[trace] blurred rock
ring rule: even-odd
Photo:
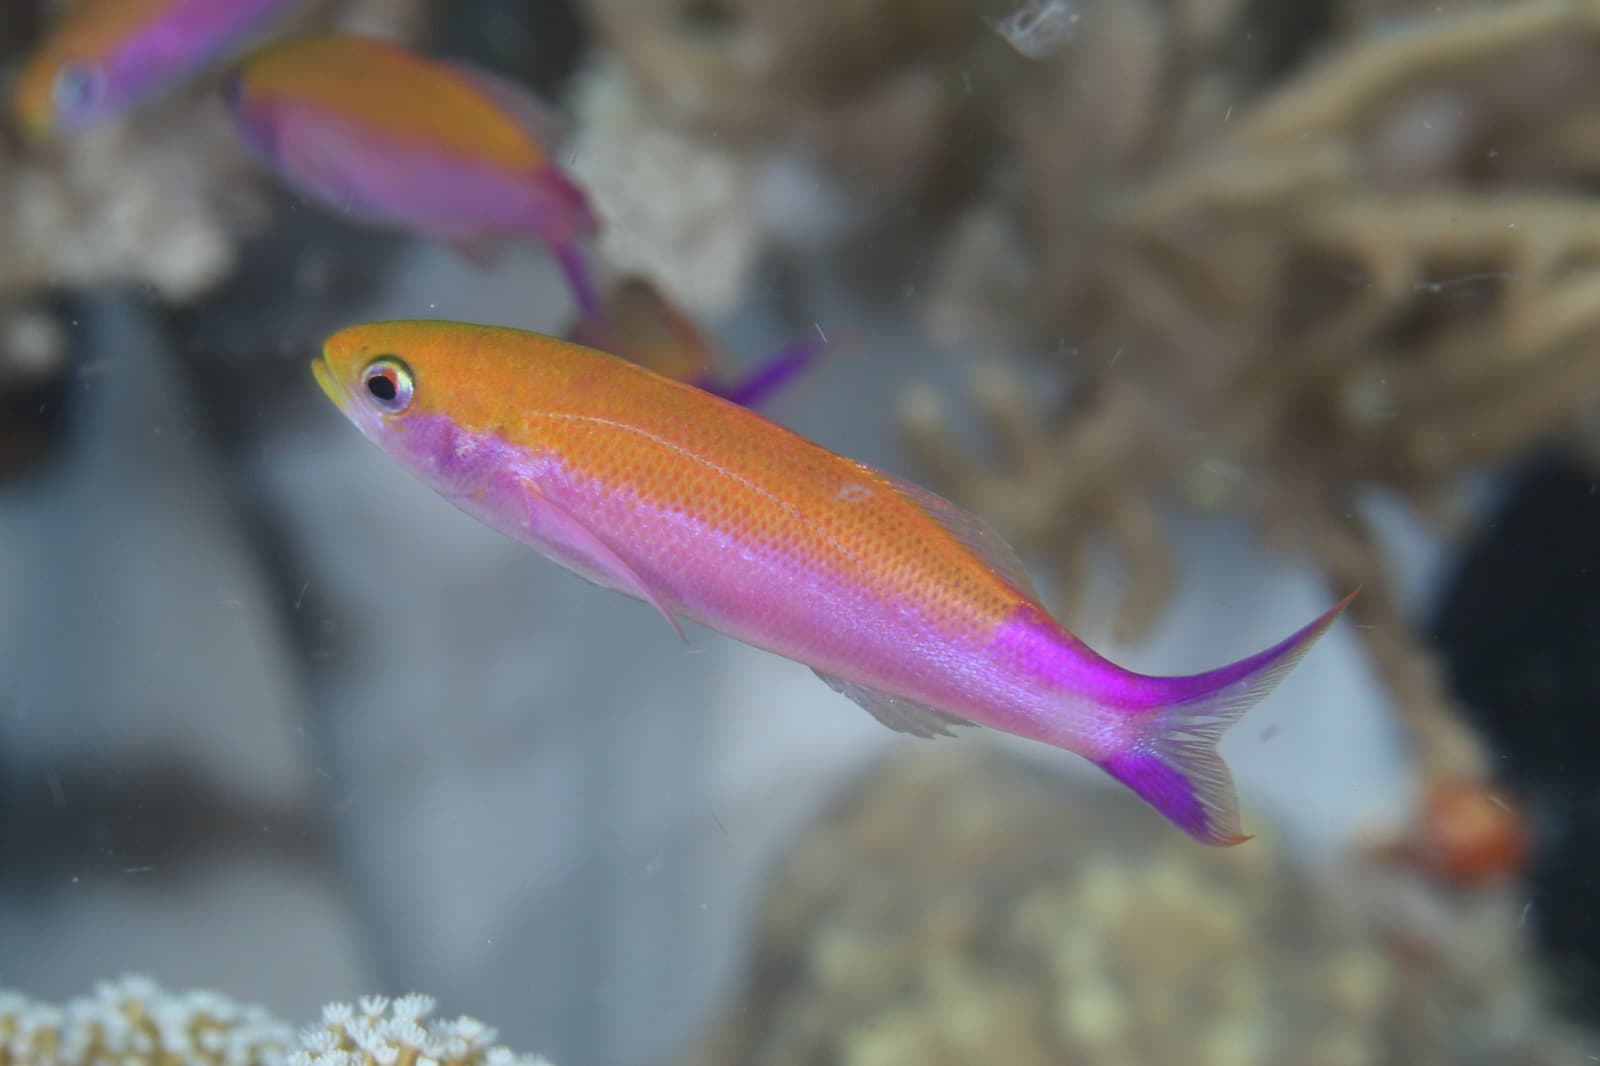
[[[1302,1066],[1404,1062],[1411,1065],[1576,1061],[1562,1033],[1523,1013],[1527,976],[1514,951],[1461,983],[1412,963],[1284,865],[1268,839],[1221,851],[1195,846],[1120,793],[1066,785],[1031,767],[969,749],[888,764],[795,845],[781,866],[762,914],[748,995],[734,1005],[698,1062],[713,1066],[918,1066],[972,1063],[1215,1066],[1292,1063]]]

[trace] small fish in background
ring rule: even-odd
[[[1280,643],[1232,664],[1189,677],[1133,674],[1100,657],[1048,615],[1015,555],[981,520],[920,487],[826,450],[744,408],[602,352],[532,332],[451,322],[405,321],[352,326],[330,337],[312,368],[320,387],[362,433],[459,508],[598,584],[644,600],[681,632],[678,619],[693,619],[753,645],[799,661],[891,728],[923,737],[945,734],[952,725],[986,725],[1090,758],[1198,841],[1221,846],[1243,841],[1233,781],[1215,746],[1222,733],[1278,682],[1340,614],[1348,598]]]
[[[13,111],[31,136],[76,131],[128,112],[240,46],[273,15],[292,6],[297,0],[83,0],[73,5],[27,63],[13,93]]]
[[[735,382],[724,381],[717,368],[724,360],[707,335],[648,280],[632,274],[619,280],[608,292],[599,319],[580,319],[568,333],[574,342],[624,358],[664,376],[684,382],[744,406],[758,407],[775,395],[824,354],[828,344],[819,336],[792,343],[769,357],[747,376]]]
[[[292,186],[333,209],[372,222],[406,228],[455,245],[476,260],[506,240],[533,239],[547,244],[557,257],[584,318],[593,318],[600,312],[585,247],[598,228],[584,191],[552,162],[549,151],[560,122],[530,91],[480,69],[428,59],[387,42],[352,35],[324,35],[288,40],[249,57],[227,81],[224,92],[242,139]]]

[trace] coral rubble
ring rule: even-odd
[[[168,993],[148,978],[129,977],[100,985],[94,995],[73,1000],[58,1008],[0,989],[0,1066],[87,1066],[94,1063],[117,1063],[132,1066],[405,1066],[426,1062],[438,1066],[549,1066],[547,1060],[494,1046],[495,1031],[474,1019],[429,1020],[435,1002],[428,996],[363,997],[356,1005],[337,1003],[325,1006],[321,1023],[297,1032],[259,1007],[238,1004],[213,992]]]
[[[667,118],[758,152],[801,152],[879,202],[931,205],[929,330],[977,348],[1038,352],[1062,371],[1065,398],[1040,400],[990,367],[979,376],[974,399],[998,454],[974,456],[931,393],[912,392],[901,415],[907,442],[944,489],[998,523],[1023,549],[1053,558],[1069,613],[1090,542],[1108,540],[1121,551],[1129,581],[1117,635],[1135,638],[1154,618],[1180,579],[1164,545],[1164,504],[1245,513],[1269,543],[1310,558],[1338,594],[1363,587],[1350,613],[1396,701],[1426,777],[1482,775],[1485,760],[1393,596],[1385,556],[1359,506],[1369,489],[1392,490],[1444,531],[1460,523],[1452,493],[1457,475],[1556,439],[1593,441],[1600,370],[1600,201],[1595,201],[1600,5],[1563,0],[1427,5],[1398,0],[1331,0],[1282,15],[1248,0],[1082,0],[1066,6],[1029,3],[784,4],[778,0],[589,0],[597,24]]]
[[[1287,870],[1265,840],[1223,851],[1195,847],[1119,794],[1073,787],[1019,763],[970,750],[908,759],[880,773],[798,841],[781,865],[762,913],[750,988],[695,1061],[707,1066],[830,1063],[846,1066],[977,1063],[1301,1064],[1557,1063],[1582,1061],[1571,1035],[1544,1013],[1520,945],[1515,904],[1501,899],[1463,919],[1446,909],[1429,937],[1450,947],[1437,959],[1402,950]]]

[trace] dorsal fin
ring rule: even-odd
[[[978,516],[929,490],[906,480],[878,471],[880,475],[890,482],[893,487],[962,544],[971,549],[981,562],[1035,602],[1040,597],[1020,558],[996,531]]]
[[[567,138],[568,122],[561,112],[538,96],[531,88],[509,78],[463,61],[445,60],[445,64],[477,89],[504,112],[533,139],[548,160],[557,157]]]
[[[949,730],[956,726],[974,726],[973,722],[921,704],[830,675],[814,669],[814,673],[830,687],[864,708],[889,729],[923,738],[954,735]]]

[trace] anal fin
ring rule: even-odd
[[[892,730],[923,738],[954,735],[950,731],[952,727],[976,725],[970,721],[900,697],[814,670],[817,676],[831,688],[864,708],[885,726]]]

